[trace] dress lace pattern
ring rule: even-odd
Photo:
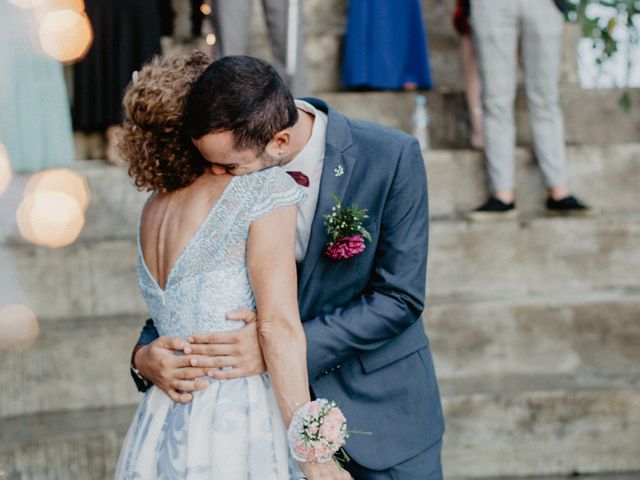
[[[209,389],[194,394],[192,402],[185,405],[175,403],[159,389],[153,387],[148,390],[136,413],[120,454],[115,479],[138,480],[146,479],[197,480],[218,478],[228,480],[294,480],[301,475],[288,453],[285,430],[267,374],[226,381],[209,380]],[[283,169],[275,167],[257,173],[233,178],[202,224],[174,263],[163,290],[145,265],[138,238],[138,274],[140,290],[160,335],[183,337],[204,332],[223,332],[243,327],[241,322],[226,320],[226,313],[240,307],[255,309],[255,300],[250,286],[246,260],[247,238],[251,222],[269,214],[281,206],[300,203],[305,197],[304,192]]]

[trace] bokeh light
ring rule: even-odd
[[[37,190],[25,196],[16,213],[16,217],[19,230],[24,239],[37,245],[53,248],[59,248],[69,245],[75,241],[81,232],[85,222],[84,213],[78,201],[70,195],[61,192],[42,190]]]
[[[41,24],[50,13],[61,10],[71,10],[79,14],[83,14],[85,10],[84,0],[36,0],[33,9],[36,19]]]
[[[41,45],[45,52],[54,58],[62,62],[73,62],[85,56],[93,40],[93,32],[90,21],[85,13],[66,8],[64,9],[51,11],[45,15],[40,26],[39,33]]]
[[[204,3],[200,5],[200,10],[202,14],[207,16],[211,14],[212,13],[212,9],[208,4]]]
[[[9,156],[7,151],[4,145],[0,144],[0,195],[5,191],[9,184],[11,180],[12,176],[12,171]]]
[[[25,196],[33,193],[37,191],[48,191],[64,193],[74,198],[77,202],[82,210],[86,210],[90,202],[90,190],[86,179],[81,175],[71,170],[63,168],[45,170],[37,173],[32,176],[27,185],[25,191]]]
[[[0,308],[0,349],[24,349],[30,347],[34,343],[37,338],[39,331],[38,321],[34,312],[26,306],[18,304],[13,304]]]
[[[20,8],[26,9],[29,8],[35,7],[47,1],[48,0],[9,0],[9,3],[11,3]]]
[[[206,41],[207,45],[213,46],[216,42],[216,38],[215,34],[211,33],[210,33],[206,35]]]

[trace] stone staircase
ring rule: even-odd
[[[603,215],[589,219],[546,219],[539,214],[542,196],[539,176],[526,149],[519,149],[518,179],[523,215],[517,223],[469,224],[459,216],[484,197],[481,155],[468,150],[435,150],[425,152],[431,191],[431,249],[428,279],[429,301],[425,322],[432,344],[441,386],[448,428],[444,456],[447,478],[508,478],[546,475],[597,474],[608,479],[611,472],[640,479],[640,444],[640,221],[638,180],[640,171],[640,143],[569,147],[569,169],[579,194],[599,202]],[[111,477],[120,442],[139,399],[127,374],[129,352],[146,314],[135,284],[135,223],[145,195],[131,188],[124,169],[97,162],[79,162],[76,169],[88,178],[93,195],[86,226],[77,243],[61,250],[46,250],[23,243],[11,222],[0,225],[0,262],[3,266],[0,305],[21,300],[38,311],[41,333],[36,346],[24,352],[0,352],[0,462],[8,479],[102,479]],[[12,210],[24,181],[20,178],[3,198],[2,215]]]
[[[429,176],[431,227],[427,308],[424,325],[430,337],[443,397],[447,426],[443,459],[448,480],[509,478],[558,480],[574,474],[589,480],[640,480],[640,115],[639,107],[626,114],[617,108],[618,90],[583,91],[577,87],[569,48],[562,95],[568,144],[568,165],[573,191],[602,210],[600,217],[582,219],[551,219],[543,217],[544,188],[530,151],[525,103],[521,92],[517,100],[519,221],[471,225],[461,216],[486,198],[486,176],[481,154],[467,149],[468,128],[457,68],[456,41],[447,23],[453,0],[424,0],[438,90],[428,92],[433,150],[423,152]],[[135,266],[135,226],[145,195],[132,188],[124,169],[96,161],[81,161],[74,167],[88,179],[93,194],[84,229],[76,244],[54,251],[24,243],[11,220],[27,178],[18,176],[0,202],[0,304],[23,302],[37,311],[41,332],[35,345],[24,352],[0,351],[0,480],[101,480],[111,478],[121,442],[140,397],[127,374],[130,352],[147,312],[137,290]],[[314,91],[344,113],[409,131],[416,93],[379,92],[338,93],[339,52],[347,0],[306,0],[307,51]],[[251,53],[268,55],[257,15]],[[640,90],[631,93],[640,102]]]

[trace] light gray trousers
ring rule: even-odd
[[[513,190],[515,183],[515,136],[514,105],[517,83],[517,49],[520,41],[526,95],[533,136],[534,150],[547,186],[554,187],[567,185],[563,118],[559,102],[559,81],[562,53],[563,31],[563,17],[552,0],[472,0],[471,21],[481,74],[484,117],[485,151],[492,190]]]
[[[304,48],[301,13],[298,19],[298,34],[297,69],[293,78],[288,78],[286,73],[288,0],[262,0],[269,35],[274,59],[274,66],[278,72],[287,82],[295,97],[308,95],[308,87],[306,63],[304,53]],[[218,38],[220,51],[223,56],[230,55],[246,55],[248,52],[251,18],[253,11],[253,0],[217,0],[213,2],[215,29]]]

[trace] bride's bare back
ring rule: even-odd
[[[140,239],[143,257],[150,274],[155,278],[159,286],[164,289],[168,278],[175,263],[200,228],[230,182],[233,177],[229,175],[216,175],[207,172],[187,187],[170,193],[159,193],[152,196],[145,207],[140,224]]]

